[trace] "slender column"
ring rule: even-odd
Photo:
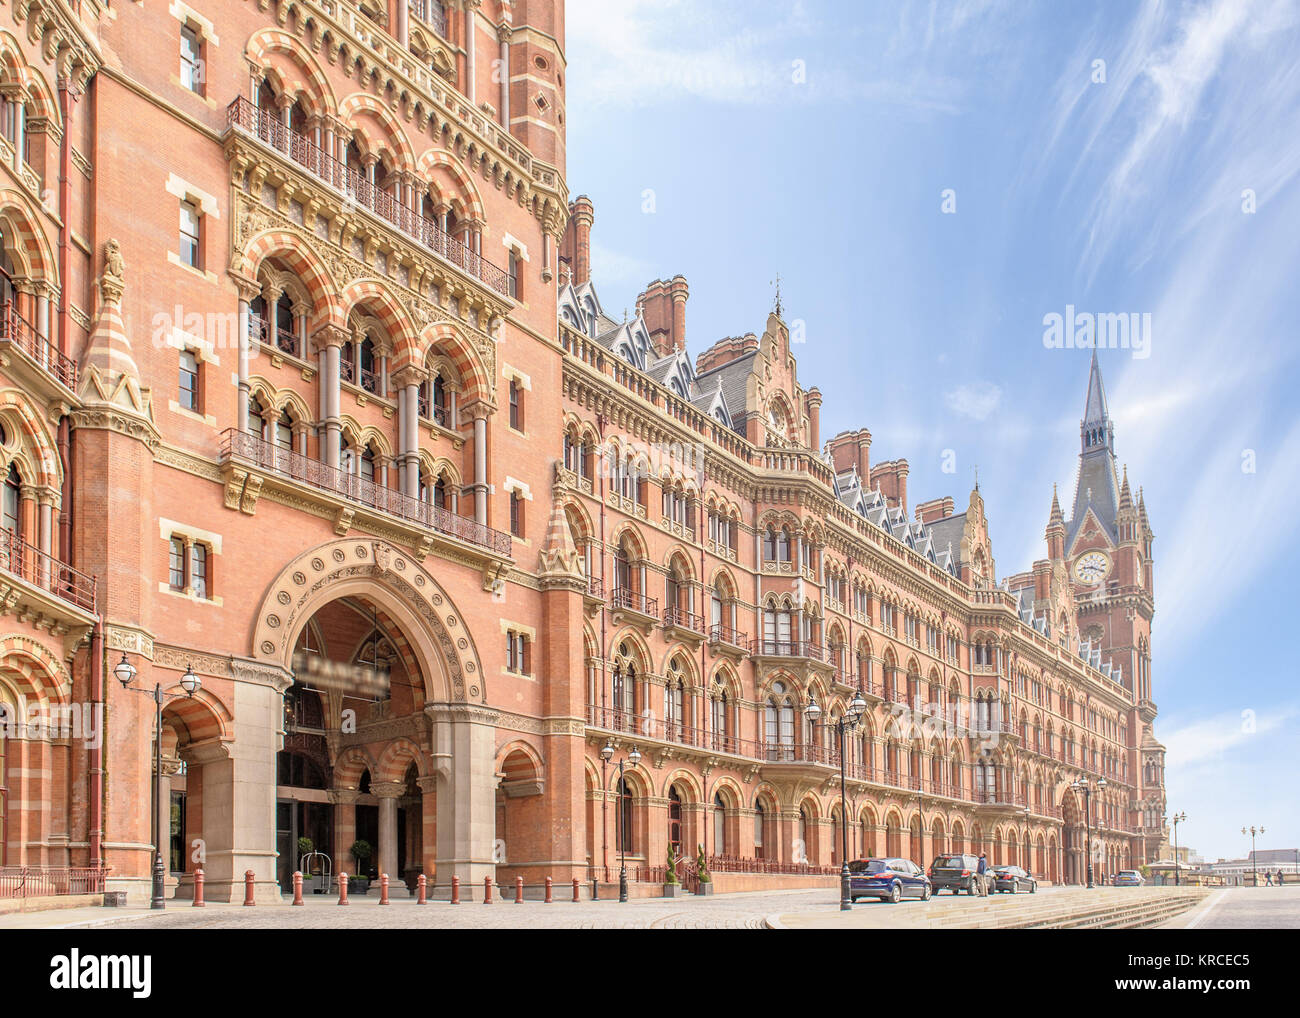
[[[500,46],[500,115],[501,123],[506,131],[510,132],[510,40],[512,31],[509,25],[502,24],[498,30]]]
[[[250,362],[250,302],[242,294],[238,302],[238,324],[239,342],[237,361],[238,392],[237,399],[237,428],[242,433],[248,431],[250,394],[249,370]]]
[[[23,97],[20,93],[14,104],[14,145],[19,165],[26,161],[24,138],[26,126],[25,117],[25,106],[22,101]]]
[[[322,388],[322,415],[325,426],[325,439],[324,462],[330,467],[339,468],[341,457],[340,383],[341,351],[342,344],[347,341],[348,335],[343,329],[333,326],[327,326],[317,331],[316,338],[321,360]]]
[[[407,461],[406,452],[408,448],[407,421],[407,414],[406,410],[408,395],[406,388],[398,388],[398,456],[397,460],[398,465],[399,488],[404,494],[407,490]]]
[[[474,436],[474,471],[475,521],[486,526],[487,520],[487,501],[488,491],[487,468],[487,422],[488,408],[483,403],[478,403],[467,409],[472,413]]]
[[[466,56],[466,74],[465,93],[471,105],[476,105],[475,23],[479,0],[468,0],[465,4],[464,13],[465,20],[464,29]]]
[[[409,21],[408,0],[396,0],[396,37],[399,43],[404,47],[409,45]]]
[[[371,784],[371,792],[379,799],[379,836],[378,857],[379,875],[387,873],[393,881],[397,879],[398,853],[398,836],[397,813],[398,800],[405,792],[405,784],[401,782],[381,782]]]

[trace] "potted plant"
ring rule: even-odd
[[[304,868],[304,859],[314,852],[314,844],[311,838],[303,836],[298,838],[297,842],[297,846],[299,857],[299,870],[303,872],[305,877],[309,875]]]
[[[684,893],[676,874],[677,858],[675,846],[670,843],[667,852],[667,860],[665,880],[663,887],[663,897],[677,897]]]
[[[711,895],[715,892],[710,873],[707,868],[706,858],[702,844],[697,844],[697,856],[696,860],[698,879],[698,888],[697,893],[701,895]]]
[[[368,861],[372,854],[372,847],[368,841],[360,839],[353,843],[349,851],[356,864],[356,875],[351,877],[349,881],[349,893],[366,894],[369,888]]]

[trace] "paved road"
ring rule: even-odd
[[[1212,930],[1237,929],[1300,929],[1300,886],[1230,888],[1214,892],[1203,906],[1173,920],[1161,928],[1204,929]]]

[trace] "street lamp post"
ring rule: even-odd
[[[1090,798],[1093,788],[1092,782],[1085,776],[1075,780],[1071,787],[1077,792],[1082,792],[1085,800],[1085,822],[1086,826],[1085,855],[1085,864],[1087,868],[1087,889],[1093,889],[1093,866],[1091,856],[1091,835]],[[1107,785],[1106,779],[1102,777],[1096,781],[1096,789],[1101,792]]]
[[[121,660],[114,668],[114,673],[124,688],[150,696],[155,702],[155,725],[154,729],[155,757],[154,777],[151,797],[153,806],[151,828],[154,851],[152,870],[152,888],[151,909],[159,910],[165,909],[164,890],[165,869],[162,857],[161,840],[161,748],[162,706],[165,699],[182,699],[176,694],[164,694],[160,683],[156,683],[153,691],[130,686],[137,672],[123,651]],[[186,698],[191,698],[202,684],[188,663],[187,668],[180,681]]]
[[[1168,821],[1172,824],[1173,830],[1173,841],[1175,873],[1175,885],[1179,886],[1180,882],[1180,878],[1179,874],[1180,868],[1177,838],[1177,827],[1179,823],[1184,822],[1187,818],[1184,812],[1170,816]]]
[[[624,760],[620,759],[618,763],[619,785],[619,800],[616,813],[620,859],[619,900],[622,904],[628,902],[628,881],[626,863],[626,832],[623,828],[622,790],[624,778]],[[611,739],[601,750],[602,763],[608,763],[614,755],[615,749]],[[626,760],[635,768],[642,758],[639,751],[634,745]]]
[[[840,880],[841,889],[840,910],[852,910],[850,876],[847,861],[847,813],[845,732],[856,728],[867,707],[863,692],[859,689],[848,706],[847,713],[831,722],[837,732],[840,763],[841,791],[841,852],[842,862]],[[804,712],[811,725],[818,724],[822,711],[810,695],[809,703]]]
[[[1252,861],[1252,886],[1257,886],[1257,861],[1255,847],[1255,841],[1256,835],[1265,833],[1265,829],[1261,826],[1257,828],[1253,825],[1248,829],[1244,826],[1240,832],[1244,835],[1249,833],[1252,843],[1251,857]]]

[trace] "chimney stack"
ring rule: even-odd
[[[820,408],[822,404],[822,395],[817,387],[811,387],[806,394],[807,409],[809,420],[809,447],[815,451],[820,451]]]
[[[590,278],[590,245],[591,229],[594,223],[594,208],[589,198],[581,194],[569,205],[570,216],[561,245],[560,260],[567,263],[570,267],[572,283],[576,287],[588,282]]]

